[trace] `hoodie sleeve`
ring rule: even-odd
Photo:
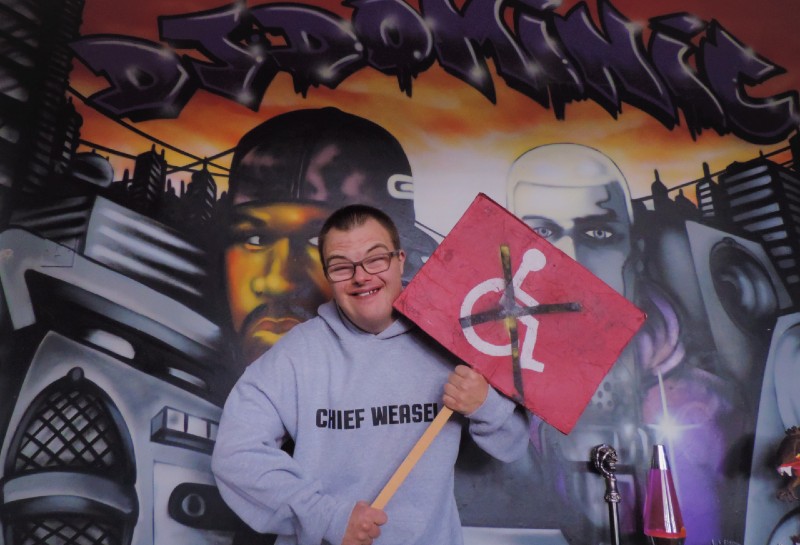
[[[490,386],[486,400],[477,410],[467,416],[469,423],[469,433],[476,443],[482,449],[494,457],[504,462],[512,462],[522,457],[527,450],[529,439],[529,416],[526,410],[507,398],[498,393],[494,388]]]
[[[319,544],[324,540],[339,545],[354,504],[322,493],[321,483],[310,475],[290,456],[280,448],[289,431],[295,427],[297,401],[292,366],[273,349],[248,367],[229,396],[223,411],[212,459],[212,470],[223,499],[240,518],[258,532],[297,536],[297,544]]]

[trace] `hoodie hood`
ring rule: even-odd
[[[365,331],[354,324],[338,306],[334,300],[325,303],[319,307],[318,312],[319,316],[340,339],[345,339],[350,337],[367,336],[377,339],[390,339],[407,333],[416,328],[415,324],[403,316],[399,316],[390,326],[383,331],[377,334],[373,334]]]

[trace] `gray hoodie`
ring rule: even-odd
[[[355,501],[373,501],[442,406],[443,387],[458,360],[404,318],[377,335],[362,331],[345,318],[333,302],[320,306],[319,316],[292,329],[277,344],[248,367],[226,401],[211,464],[222,496],[235,512],[256,531],[279,534],[277,544],[340,545]],[[462,541],[460,523],[453,492],[454,468],[462,427],[466,424],[477,445],[504,462],[518,458],[527,450],[527,415],[491,388],[484,404],[467,418],[454,413],[386,507],[388,518],[375,545],[460,545]],[[295,443],[293,458],[279,448],[289,436]]]

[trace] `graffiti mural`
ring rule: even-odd
[[[241,371],[331,296],[317,257],[316,234],[327,215],[342,204],[362,202],[379,207],[396,219],[407,258],[404,281],[409,282],[479,192],[487,194],[647,314],[647,322],[613,366],[568,436],[534,417],[525,459],[508,465],[489,459],[465,436],[456,470],[456,493],[467,544],[610,544],[604,477],[591,467],[592,448],[605,443],[616,449],[621,539],[627,545],[646,543],[641,527],[645,480],[654,444],[666,446],[690,544],[787,544],[800,542],[800,508],[785,475],[796,475],[784,441],[800,423],[797,396],[800,283],[800,44],[793,0],[768,3],[670,0],[654,5],[626,0],[548,2],[505,0],[309,0],[301,2],[105,0],[0,1],[0,400],[0,544],[84,543],[155,545],[272,543],[274,536],[258,536],[226,508],[209,469],[222,405]]]

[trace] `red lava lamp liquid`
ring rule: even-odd
[[[663,445],[654,445],[651,466],[648,476],[644,513],[644,532],[650,544],[655,545],[683,545],[686,537],[686,532],[683,522],[671,473]]]

